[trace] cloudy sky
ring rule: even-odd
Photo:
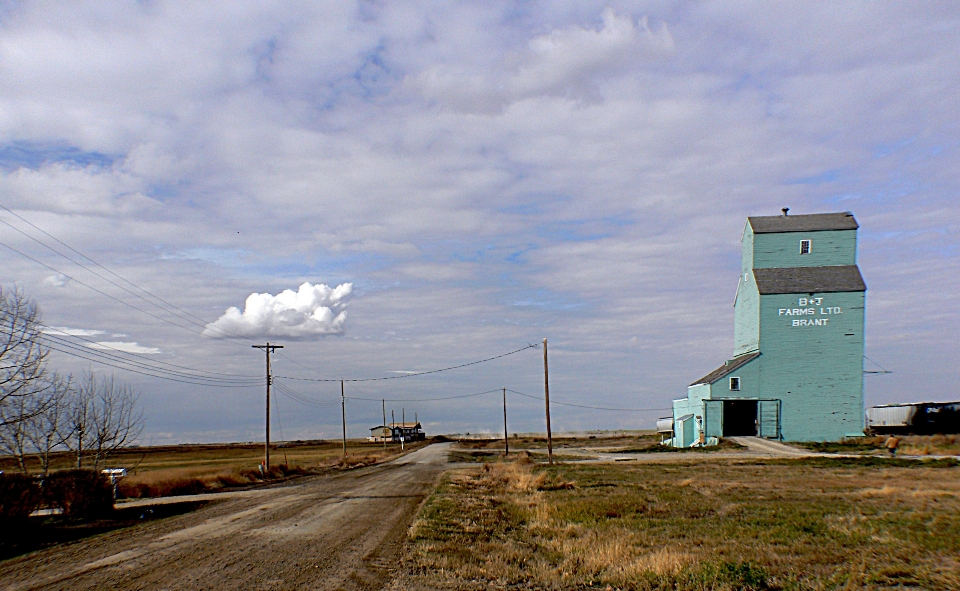
[[[58,370],[112,372],[137,386],[148,419],[144,442],[262,439],[263,393],[263,353],[250,345],[268,340],[285,345],[273,361],[281,385],[274,428],[285,438],[338,436],[340,383],[299,380],[401,376],[492,357],[549,338],[552,399],[573,404],[643,410],[627,412],[555,406],[554,429],[647,428],[695,380],[731,356],[740,235],[746,216],[853,210],[860,223],[859,263],[868,284],[867,356],[893,374],[866,376],[866,403],[955,399],[960,357],[960,212],[960,8],[949,2],[726,3],[702,2],[332,2],[328,3],[0,2],[0,205],[0,280],[6,290],[18,285],[41,305],[49,331],[89,360],[54,352]],[[504,388],[535,395],[542,392],[542,351],[530,349],[498,360],[427,376],[346,384],[349,435],[361,436],[381,419],[381,397],[397,415],[416,413],[429,432],[492,432],[502,427],[498,394],[431,402],[414,401]],[[162,380],[95,363],[101,352],[122,367],[161,367],[230,382],[230,388]],[[543,430],[541,402],[509,392],[511,431]]]

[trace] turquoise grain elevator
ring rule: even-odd
[[[785,208],[782,216],[749,217],[742,236],[742,263],[735,303],[734,357],[688,387],[688,396],[673,402],[674,447],[709,444],[724,436],[757,436],[788,441],[832,441],[863,434],[863,372],[865,295],[866,287],[856,262],[858,224],[851,212],[790,216]]]

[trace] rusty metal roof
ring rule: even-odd
[[[864,292],[867,288],[857,265],[837,266],[770,268],[755,268],[753,271],[760,295],[777,294],[812,293]]]
[[[739,356],[727,361],[724,365],[689,385],[691,386],[703,384],[712,384],[733,372],[747,363],[760,356],[760,352],[754,352]]]
[[[804,232],[838,230],[856,230],[859,226],[856,220],[851,212],[834,213],[799,215],[762,216],[748,217],[748,223],[752,226],[754,234],[769,233]]]

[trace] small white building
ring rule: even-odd
[[[382,425],[371,428],[368,441],[373,442],[400,442],[402,437],[403,442],[420,441],[425,440],[425,435],[419,422],[408,422],[404,423],[393,423],[389,425]]]

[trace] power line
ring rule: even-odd
[[[359,382],[380,381],[413,377],[438,373],[475,365],[509,356],[528,349],[536,349],[540,347],[534,343],[521,348],[495,356],[471,362],[439,369],[400,375],[370,378],[334,379],[307,378],[288,376],[276,376],[274,377],[300,381],[319,382]]]
[[[643,412],[654,411],[671,410],[671,408],[646,408],[642,409],[620,408],[603,407],[583,405],[552,400],[552,404],[556,404],[580,408],[596,410],[618,411],[627,412]],[[545,399],[541,396],[536,396],[516,391],[508,388],[507,391],[518,395],[540,401]]]
[[[63,347],[102,359],[121,364],[128,368],[133,367],[161,374],[165,374],[180,378],[189,379],[206,383],[212,383],[242,385],[254,385],[262,383],[264,379],[248,377],[211,377],[170,369],[131,359],[124,358],[117,355],[100,350],[96,350],[55,336],[47,335],[45,339]],[[54,349],[64,353],[63,349]],[[48,348],[52,348],[49,344],[45,344]]]
[[[57,348],[53,346],[47,345],[48,349],[68,355],[103,365],[150,377],[176,382],[193,385],[227,388],[247,388],[261,385],[259,384],[238,384],[214,383],[183,379],[142,371],[128,366],[119,365],[100,359],[88,357],[72,351]]]
[[[44,339],[48,341],[42,344],[47,349],[103,365],[151,377],[195,385],[204,385],[218,387],[247,387],[258,385],[257,381],[249,379],[242,380],[236,379],[215,378],[167,369],[124,358],[102,351],[93,350],[60,338],[47,335]],[[8,331],[0,328],[0,334],[10,335]]]
[[[55,327],[51,327],[39,322],[36,324],[44,330],[44,336],[47,338],[62,338],[58,336],[54,337],[51,331],[72,338],[78,339],[97,346],[97,348],[101,348],[119,352],[130,356],[140,358],[153,363],[194,372],[239,379],[261,379],[257,376],[232,374],[228,374],[206,370],[202,370],[151,359],[142,355],[120,349],[77,335],[70,334]]]
[[[244,338],[240,335],[215,326],[211,327],[205,320],[186,311],[128,280],[75,248],[65,243],[36,225],[1,204],[2,209],[46,236],[127,284],[144,293],[167,306],[166,308],[128,289],[105,277],[87,266],[23,231],[0,218],[0,222],[26,237],[93,274],[114,286],[143,301],[192,324],[217,331],[231,338]]]
[[[358,397],[347,397],[348,399],[377,402],[378,401],[405,402],[421,402],[440,401],[467,398],[500,392],[502,389],[494,389],[486,391],[469,394],[433,398],[411,399],[372,398]]]
[[[203,331],[198,331],[187,326],[182,325],[152,313],[123,300],[109,294],[72,276],[67,274],[56,268],[28,255],[17,249],[0,241],[0,245],[38,264],[96,292],[110,299],[161,321],[191,332],[202,335]]]

